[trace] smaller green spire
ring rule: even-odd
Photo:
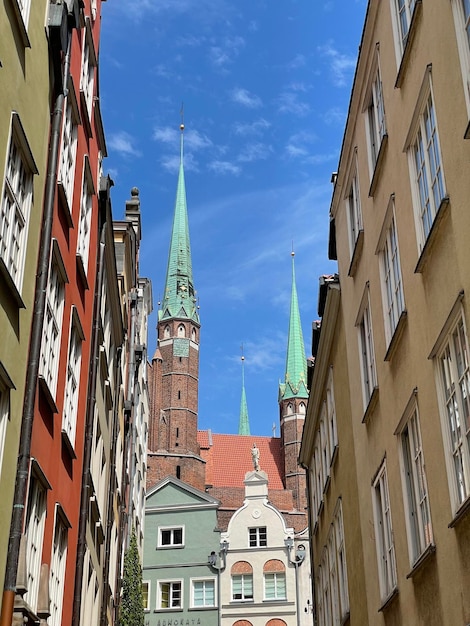
[[[240,409],[239,428],[238,435],[250,435],[250,431],[248,411],[246,398],[244,378],[244,364],[245,358],[242,353],[241,362],[242,360],[242,389]]]
[[[279,393],[279,400],[289,399],[295,397],[304,398],[308,398],[307,381],[307,365],[298,302],[296,287],[294,257],[296,253],[292,252],[292,289],[290,313],[288,340],[286,363],[285,382],[280,384]]]

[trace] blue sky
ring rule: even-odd
[[[291,285],[291,251],[294,246],[298,296],[307,356],[311,353],[311,322],[317,318],[318,276],[336,271],[336,264],[327,259],[328,212],[331,198],[331,174],[337,167],[367,0],[140,0],[110,0],[102,4],[102,31],[100,53],[100,94],[108,151],[103,169],[113,177],[112,204],[115,219],[121,219],[133,185],[140,189],[143,231],[139,272],[153,281],[154,311],[149,322],[149,355],[156,346],[156,312],[164,284],[177,180],[180,110],[184,102],[185,142],[185,170],[194,280],[200,301],[201,333],[199,411],[199,427],[222,433],[237,433],[241,393],[241,343],[245,354],[245,385],[252,435],[271,435],[273,423],[279,436],[278,384],[284,378]]]

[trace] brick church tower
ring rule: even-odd
[[[180,162],[172,233],[171,237],[164,295],[158,312],[157,333],[157,348],[149,368],[150,411],[149,442],[147,484],[152,485],[168,475],[172,475],[199,489],[205,489],[205,464],[201,457],[197,436],[198,388],[200,325],[196,294],[193,281],[183,162],[184,134],[184,124],[180,125]]]
[[[298,511],[304,511],[307,505],[306,484],[306,472],[298,465],[298,460],[308,398],[307,379],[307,365],[297,296],[295,276],[294,253],[292,251],[292,288],[285,378],[285,380],[279,387],[280,424],[282,448],[284,459],[285,485],[287,489],[292,490],[295,505]]]

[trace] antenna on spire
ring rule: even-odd
[[[183,150],[184,142],[183,137],[185,125],[184,124],[184,104],[182,101],[180,112],[181,119],[180,128],[181,133],[180,146],[180,167],[182,167],[183,161]]]
[[[292,239],[291,255],[293,258],[295,255],[293,240]]]
[[[183,131],[184,129],[184,104],[182,101],[180,112],[181,119],[180,130]]]
[[[272,425],[273,438],[277,437],[276,436],[276,425],[274,421]]]

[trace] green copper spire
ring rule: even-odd
[[[245,391],[244,376],[244,357],[243,354],[241,358],[242,364],[242,391],[240,409],[239,428],[238,435],[250,435],[250,430],[248,413],[246,397]]]
[[[180,146],[180,162],[173,225],[168,261],[165,289],[161,309],[159,313],[159,320],[175,318],[191,319],[199,324],[199,319],[193,281],[189,232],[183,162],[183,151],[184,143],[183,139],[184,123],[179,126],[181,131]]]
[[[288,341],[286,363],[285,382],[280,384],[279,395],[279,400],[289,399],[295,397],[304,398],[308,398],[307,381],[307,365],[297,296],[295,276],[294,257],[296,253],[292,252],[292,289],[290,313]]]

